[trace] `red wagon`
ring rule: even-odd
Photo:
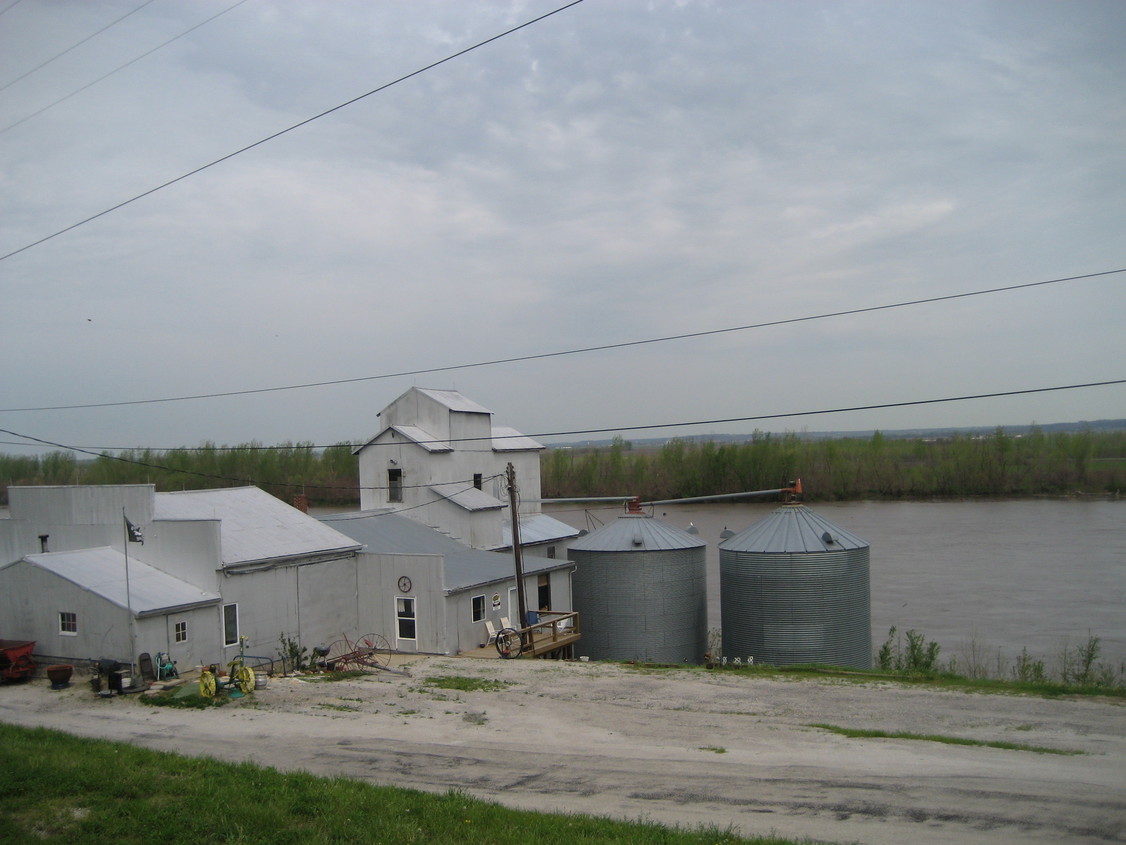
[[[10,681],[23,680],[29,677],[36,667],[36,663],[32,657],[36,641],[24,641],[0,639],[0,676],[5,682]]]

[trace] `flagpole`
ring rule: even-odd
[[[123,531],[124,541],[123,545],[125,560],[125,580],[130,656],[130,677],[133,678],[133,664],[136,653],[136,646],[133,614],[131,607],[131,601],[130,580],[128,547],[131,540],[129,529],[130,524],[123,508]]]

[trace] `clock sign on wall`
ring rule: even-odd
[[[409,593],[412,588],[412,582],[410,578],[406,576],[400,576],[397,583],[399,591],[403,593]]]

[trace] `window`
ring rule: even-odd
[[[59,612],[59,633],[67,635],[77,635],[77,614],[73,612]]]
[[[473,476],[473,484],[476,489],[481,490],[483,483],[483,473],[475,473]]]
[[[550,559],[555,559],[557,555],[556,548],[555,544],[547,547],[547,557]]]
[[[388,502],[401,503],[403,500],[403,480],[401,468],[388,468]]]
[[[179,643],[186,642],[188,638],[186,621],[181,621],[174,624],[174,642]]]
[[[472,620],[474,623],[483,621],[485,617],[485,596],[483,595],[472,597]]]
[[[406,640],[415,640],[416,638],[415,599],[399,596],[396,600],[396,607],[398,638]]]
[[[237,645],[239,640],[239,625],[237,604],[228,604],[223,606],[224,645],[227,646]]]
[[[538,575],[538,585],[537,606],[541,609],[550,609],[551,603],[550,576],[547,573]]]

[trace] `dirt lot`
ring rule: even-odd
[[[142,706],[135,694],[100,700],[77,674],[71,688],[53,691],[45,679],[0,687],[0,721],[44,726],[186,754],[200,754],[429,790],[457,789],[514,807],[649,819],[672,824],[733,826],[746,835],[774,833],[834,842],[898,843],[1126,842],[1126,707],[1119,700],[1061,700],[920,690],[880,684],[756,679],[725,672],[642,671],[599,663],[479,660],[428,656],[404,666],[410,677],[385,673],[333,684],[280,677],[244,701],[207,711]],[[889,739],[849,739],[809,726],[813,723],[997,740],[1082,752],[1072,756]],[[501,691],[454,692],[425,684],[429,677],[478,676],[511,683]]]

